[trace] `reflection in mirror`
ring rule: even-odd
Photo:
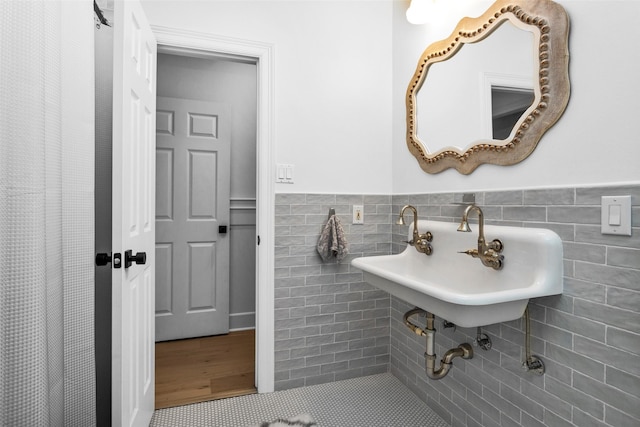
[[[530,89],[515,87],[509,87],[491,86],[491,119],[492,133],[491,138],[495,140],[504,140],[508,138],[516,124],[534,101],[534,91]]]
[[[529,29],[522,29],[507,21],[480,43],[466,44],[449,60],[432,65],[424,82],[416,96],[417,137],[431,153],[451,147],[463,152],[480,139],[492,139],[490,121],[495,112],[484,115],[483,108],[493,109],[492,89],[495,85],[504,83],[505,79],[523,81],[525,88],[533,89],[535,81],[534,76],[534,33]],[[515,121],[507,134],[511,133]],[[490,86],[485,90],[485,83]],[[531,106],[533,99],[527,106]]]
[[[542,136],[561,116],[569,100],[568,55],[568,18],[562,6],[550,0],[498,0],[479,18],[463,18],[448,38],[431,44],[422,55],[407,89],[407,146],[425,172],[438,173],[450,167],[467,175],[484,163],[511,165],[524,160],[535,148]]]

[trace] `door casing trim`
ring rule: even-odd
[[[274,203],[275,199],[273,173],[274,140],[273,135],[274,123],[274,45],[266,43],[232,38],[217,35],[167,27],[151,25],[157,40],[159,53],[181,54],[189,56],[216,58],[228,57],[253,61],[257,64],[257,111],[256,184],[257,200],[256,231],[261,243],[256,246],[256,384],[259,393],[274,392],[275,357],[274,352],[274,229]]]

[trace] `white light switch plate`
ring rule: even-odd
[[[294,170],[294,165],[290,164],[277,164],[276,173],[276,183],[282,183],[293,184],[294,180],[293,178]]]
[[[626,236],[631,236],[631,196],[603,196],[601,200],[601,233],[606,234]]]

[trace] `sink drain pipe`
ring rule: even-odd
[[[425,364],[427,376],[432,379],[437,380],[444,378],[448,373],[452,366],[452,360],[457,357],[461,357],[464,359],[471,359],[473,356],[473,350],[470,344],[466,343],[462,343],[457,347],[447,351],[440,362],[440,367],[435,370],[436,359],[435,348],[435,332],[434,323],[435,315],[417,307],[404,314],[403,318],[404,324],[416,334],[420,336],[426,336]],[[415,314],[426,315],[426,326],[424,329],[411,322],[409,318]]]

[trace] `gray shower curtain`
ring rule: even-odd
[[[95,395],[93,355],[93,94],[78,91],[92,89],[92,58],[87,56],[86,48],[72,41],[77,37],[92,37],[92,12],[90,2],[53,2],[43,0],[19,2],[0,1],[0,387],[0,426],[95,426]],[[87,23],[78,23],[77,18],[87,19]]]

